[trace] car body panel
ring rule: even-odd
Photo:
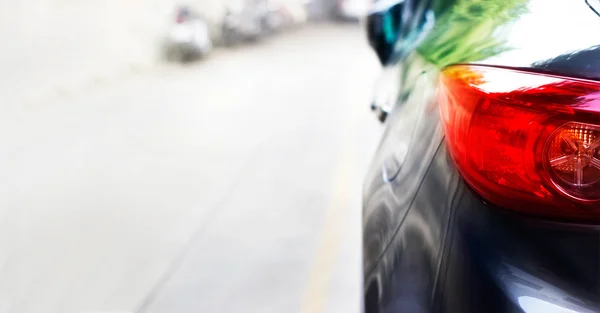
[[[435,21],[432,27],[414,27],[421,35],[399,30],[398,42],[409,36],[419,38],[408,51],[407,45],[396,43],[384,71],[398,71],[397,100],[386,121],[384,134],[365,181],[363,208],[363,231],[365,312],[600,312],[600,227],[527,217],[486,203],[465,184],[446,149],[437,98],[437,89],[441,69],[452,64],[468,63],[521,69],[596,80],[600,80],[600,33],[591,30],[600,28],[600,17],[582,0],[543,0],[446,1],[437,0],[427,3]]]

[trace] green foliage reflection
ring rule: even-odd
[[[422,56],[440,68],[453,63],[462,63],[479,61],[506,51],[510,50],[506,38],[505,26],[516,20],[520,16],[528,12],[527,5],[528,0],[457,0],[456,3],[440,14],[439,18],[434,27],[417,50]]]

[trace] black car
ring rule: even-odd
[[[502,312],[600,312],[600,15],[600,1],[594,0],[398,0],[374,2],[366,23],[369,41],[387,72],[395,72],[398,82],[388,92],[395,95],[393,105],[374,103],[373,107],[384,122],[385,132],[365,182],[363,209],[364,304],[366,313],[417,312],[485,313]]]

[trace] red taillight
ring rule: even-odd
[[[441,76],[440,101],[448,148],[460,172],[468,184],[490,203],[528,213],[553,217],[580,219],[600,219],[600,82],[576,79],[508,69],[480,66],[456,65],[444,69]]]

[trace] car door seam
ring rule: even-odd
[[[419,183],[419,185],[414,194],[406,211],[402,217],[400,222],[394,231],[390,239],[385,245],[385,247],[373,264],[372,268],[368,269],[366,277],[370,276],[377,268],[381,260],[387,252],[392,244],[404,222],[404,221],[411,210],[415,200],[421,188],[423,183],[433,164],[433,159],[432,159]],[[434,155],[437,154],[444,141],[442,140],[436,149]]]

